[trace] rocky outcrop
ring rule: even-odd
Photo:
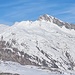
[[[23,52],[23,51],[18,50],[18,48],[12,46],[12,44],[15,44],[15,40],[12,39],[12,41],[10,44],[9,41],[5,41],[3,38],[3,37],[2,35],[0,42],[0,60],[5,61],[11,61],[20,63],[22,65],[33,65],[40,66],[39,64],[40,62],[41,66],[43,66],[48,67],[48,64],[45,62],[47,62],[44,58],[43,60],[42,62],[37,56],[35,56],[33,57],[29,55],[28,54]],[[38,63],[31,61],[32,59],[38,62]],[[23,43],[20,44],[23,46]],[[38,47],[37,46],[37,48],[38,48]]]
[[[12,47],[12,45],[10,43],[3,40],[0,40],[0,60],[6,61],[10,61],[17,62],[23,65],[38,65],[35,63],[30,61],[30,60],[28,59],[32,57],[27,54],[21,51],[20,51],[16,48]]]

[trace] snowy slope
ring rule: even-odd
[[[70,71],[67,72],[63,71],[62,73],[56,72],[49,72],[51,71],[44,69],[39,68],[41,67],[29,66],[31,65],[25,66],[21,65],[17,63],[12,62],[8,61],[10,62],[6,62],[0,61],[0,74],[3,73],[3,74],[6,73],[7,74],[8,73],[13,74],[26,75],[74,75],[75,73],[73,70],[70,74]]]
[[[0,73],[10,73],[14,74],[27,75],[49,75],[50,73],[46,71],[41,70],[43,69],[38,69],[37,67],[31,66],[23,66],[19,64],[11,62],[2,62],[1,60],[0,65]]]
[[[64,26],[61,27],[53,22],[51,18],[51,21],[49,21],[42,19],[43,20],[29,21],[23,21],[15,23],[15,24],[5,31],[3,32],[1,32],[0,37],[1,37],[0,44],[0,59],[6,61],[12,61],[17,62],[23,65],[31,65],[42,66],[47,68],[51,70],[52,71],[65,70],[63,71],[69,70],[73,70],[74,72],[75,68],[75,49],[74,51],[75,47],[75,30],[73,29],[68,29]]]

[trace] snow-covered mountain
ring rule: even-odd
[[[22,65],[33,65],[42,67],[46,67],[45,68],[50,70],[51,71],[61,71],[59,70],[64,71],[62,70],[66,71],[73,70],[74,72],[75,68],[75,49],[74,51],[75,47],[75,32],[74,28],[75,26],[68,23],[66,23],[58,19],[48,15],[42,15],[44,16],[40,16],[38,20],[34,21],[26,21],[16,22],[14,25],[6,27],[5,25],[5,29],[3,26],[3,30],[1,27],[0,31],[3,31],[1,32],[0,33],[0,60],[5,61],[11,61],[20,63]]]

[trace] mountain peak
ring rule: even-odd
[[[39,20],[43,20],[51,22],[53,22],[54,17],[51,16],[47,14],[45,14],[41,16],[40,15]]]
[[[75,31],[75,24],[71,24],[66,22],[64,22],[57,18],[49,15],[47,14],[45,14],[39,17],[39,19],[40,21],[45,20],[43,21],[48,21],[58,25],[58,26],[63,27],[64,26],[69,29],[74,29]]]

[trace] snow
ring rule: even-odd
[[[67,29],[64,27],[61,28],[57,25],[51,22],[43,21],[24,21],[20,22],[16,22],[13,26],[8,27],[10,28],[0,33],[0,37],[3,36],[3,39],[10,42],[11,42],[13,38],[14,39],[16,40],[16,44],[12,46],[18,48],[19,50],[24,52],[33,57],[36,56],[37,56],[42,62],[44,58],[46,61],[50,62],[50,60],[44,55],[46,54],[42,54],[41,51],[39,51],[36,47],[36,46],[39,47],[40,50],[42,50],[49,55],[49,57],[54,59],[60,62],[61,63],[56,63],[61,70],[64,70],[65,67],[66,71],[68,69],[68,65],[66,65],[62,59],[63,59],[67,62],[69,62],[69,61],[65,55],[66,51],[69,53],[70,53],[71,57],[72,57],[74,62],[75,62],[75,49],[74,51],[75,47],[75,30],[71,30]],[[18,71],[15,72],[20,73],[20,70],[23,69],[21,72],[21,74],[28,73],[33,75],[37,74],[38,75],[47,75],[44,73],[37,70],[31,69],[26,70],[28,69],[27,68],[22,66],[22,67],[19,68],[14,66],[14,64],[12,67],[12,68],[9,65],[1,64],[2,67],[6,66],[5,69],[6,73],[7,71],[12,72],[14,73],[16,69]],[[29,60],[34,61],[37,63],[39,63],[35,60],[31,59]],[[23,43],[24,45],[22,46],[21,44]],[[48,62],[48,66],[50,66],[50,65]],[[63,64],[62,65],[62,66],[59,65]],[[38,72],[38,73],[35,72],[39,71]],[[51,74],[46,74],[48,75],[49,75]],[[14,67],[16,68],[14,69],[14,68],[13,67]],[[38,44],[37,42],[38,40]],[[1,71],[1,67],[0,69]],[[13,69],[13,70],[10,69],[12,69],[13,68]],[[75,66],[74,67],[75,69]]]
[[[38,41],[40,45],[39,46],[43,47],[44,46],[44,43],[42,44],[42,42],[43,42],[45,41],[48,42],[48,45],[54,46],[55,47],[54,45],[56,44],[57,45],[56,43],[59,42],[60,39],[60,44],[63,44],[59,46],[61,47],[62,50],[64,47],[65,46],[65,43],[63,43],[63,42],[66,42],[67,43],[67,41],[69,41],[69,38],[67,38],[67,36],[68,34],[75,34],[69,30],[69,32],[68,32],[68,29],[65,30],[65,28],[61,28],[58,26],[52,23],[49,22],[40,22],[40,21],[35,21],[31,23],[31,22],[28,21],[26,22],[26,21],[24,22],[24,21],[20,22],[20,23],[18,23],[17,25],[14,25],[10,27],[10,29],[1,34],[0,34],[4,36],[4,39],[9,40],[9,39],[12,39],[12,38],[15,39],[19,44],[15,46],[18,46],[19,49],[21,50],[26,49],[23,47],[20,44],[23,42],[24,43],[26,42],[26,45],[27,45],[27,49],[26,48],[27,52],[28,52],[29,49],[29,54],[33,55],[34,53],[31,52],[35,52],[36,49],[36,52],[35,55],[37,55],[38,56],[38,54],[36,54],[38,50],[36,48],[35,46],[36,46],[35,42],[34,41],[38,40]],[[51,48],[47,46],[47,47],[43,48],[43,50],[45,50],[45,48],[47,48],[47,50]],[[48,51],[48,53],[50,53],[51,54],[55,52],[52,50],[52,53],[50,53],[51,51],[50,52]],[[13,35],[11,33],[15,33],[15,35]],[[42,54],[39,54],[39,58],[40,58],[40,55],[42,55]],[[61,41],[63,39],[63,42]],[[72,43],[75,43],[72,41]],[[51,42],[54,42],[51,44]],[[48,40],[50,41],[49,43]],[[68,34],[66,34],[68,32]],[[64,37],[66,37],[66,39]],[[30,42],[29,40],[31,40]],[[18,45],[20,45],[19,47]],[[72,48],[74,48],[74,46]],[[43,55],[42,57],[44,57]],[[43,46],[40,46],[43,45]],[[56,54],[53,54],[56,55]],[[40,25],[42,25],[40,26]],[[70,36],[72,36],[70,35]],[[65,41],[65,40],[67,40]],[[34,50],[32,51],[32,50]],[[66,31],[67,31],[67,32]],[[74,32],[75,32],[75,31]],[[65,33],[64,33],[65,32]],[[59,39],[58,38],[59,38]],[[53,40],[53,41],[52,41]],[[40,41],[40,42],[39,42]],[[47,44],[47,43],[46,44]],[[25,51],[26,52],[26,51]],[[55,56],[54,57],[55,57]]]
[[[0,73],[11,73],[15,74],[16,73],[22,75],[49,75],[49,72],[45,71],[41,71],[43,70],[36,68],[38,67],[30,66],[23,66],[19,64],[11,62],[0,62]]]
[[[74,32],[75,34],[75,30],[73,29],[67,29],[64,25],[61,30],[64,32],[68,33],[69,34],[75,35]]]
[[[9,28],[9,26],[2,24],[0,24],[0,34],[5,31],[7,31],[5,30]]]
[[[48,70],[39,68],[39,67],[29,65],[23,66],[25,65],[21,65],[17,63],[9,61],[10,62],[6,61],[7,62],[0,61],[0,73],[10,73],[14,74],[27,75],[74,75],[75,72],[69,73],[71,72],[64,72],[60,74],[61,73],[55,72],[51,72]]]

